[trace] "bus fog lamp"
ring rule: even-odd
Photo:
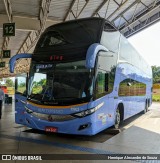
[[[82,130],[90,126],[89,124],[84,124],[80,126],[78,130]]]

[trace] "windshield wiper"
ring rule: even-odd
[[[35,97],[40,94],[33,94],[27,97],[29,98],[26,99],[30,100],[33,100],[39,103],[42,103],[40,99],[36,98]]]
[[[28,99],[32,99],[38,94],[32,94],[28,96]]]

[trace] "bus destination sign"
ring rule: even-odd
[[[60,61],[64,60],[64,56],[60,55],[52,55],[54,56],[50,56],[50,61]]]

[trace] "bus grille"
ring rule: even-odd
[[[71,120],[76,118],[70,115],[51,115],[43,114],[34,112],[32,113],[31,114],[31,115],[36,117],[40,119],[52,122],[59,122]]]

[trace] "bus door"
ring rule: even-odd
[[[16,77],[15,82],[15,122],[19,124],[25,124],[24,117],[25,119],[25,105],[27,98],[27,91],[26,93],[27,87],[27,76],[26,74],[21,76]]]

